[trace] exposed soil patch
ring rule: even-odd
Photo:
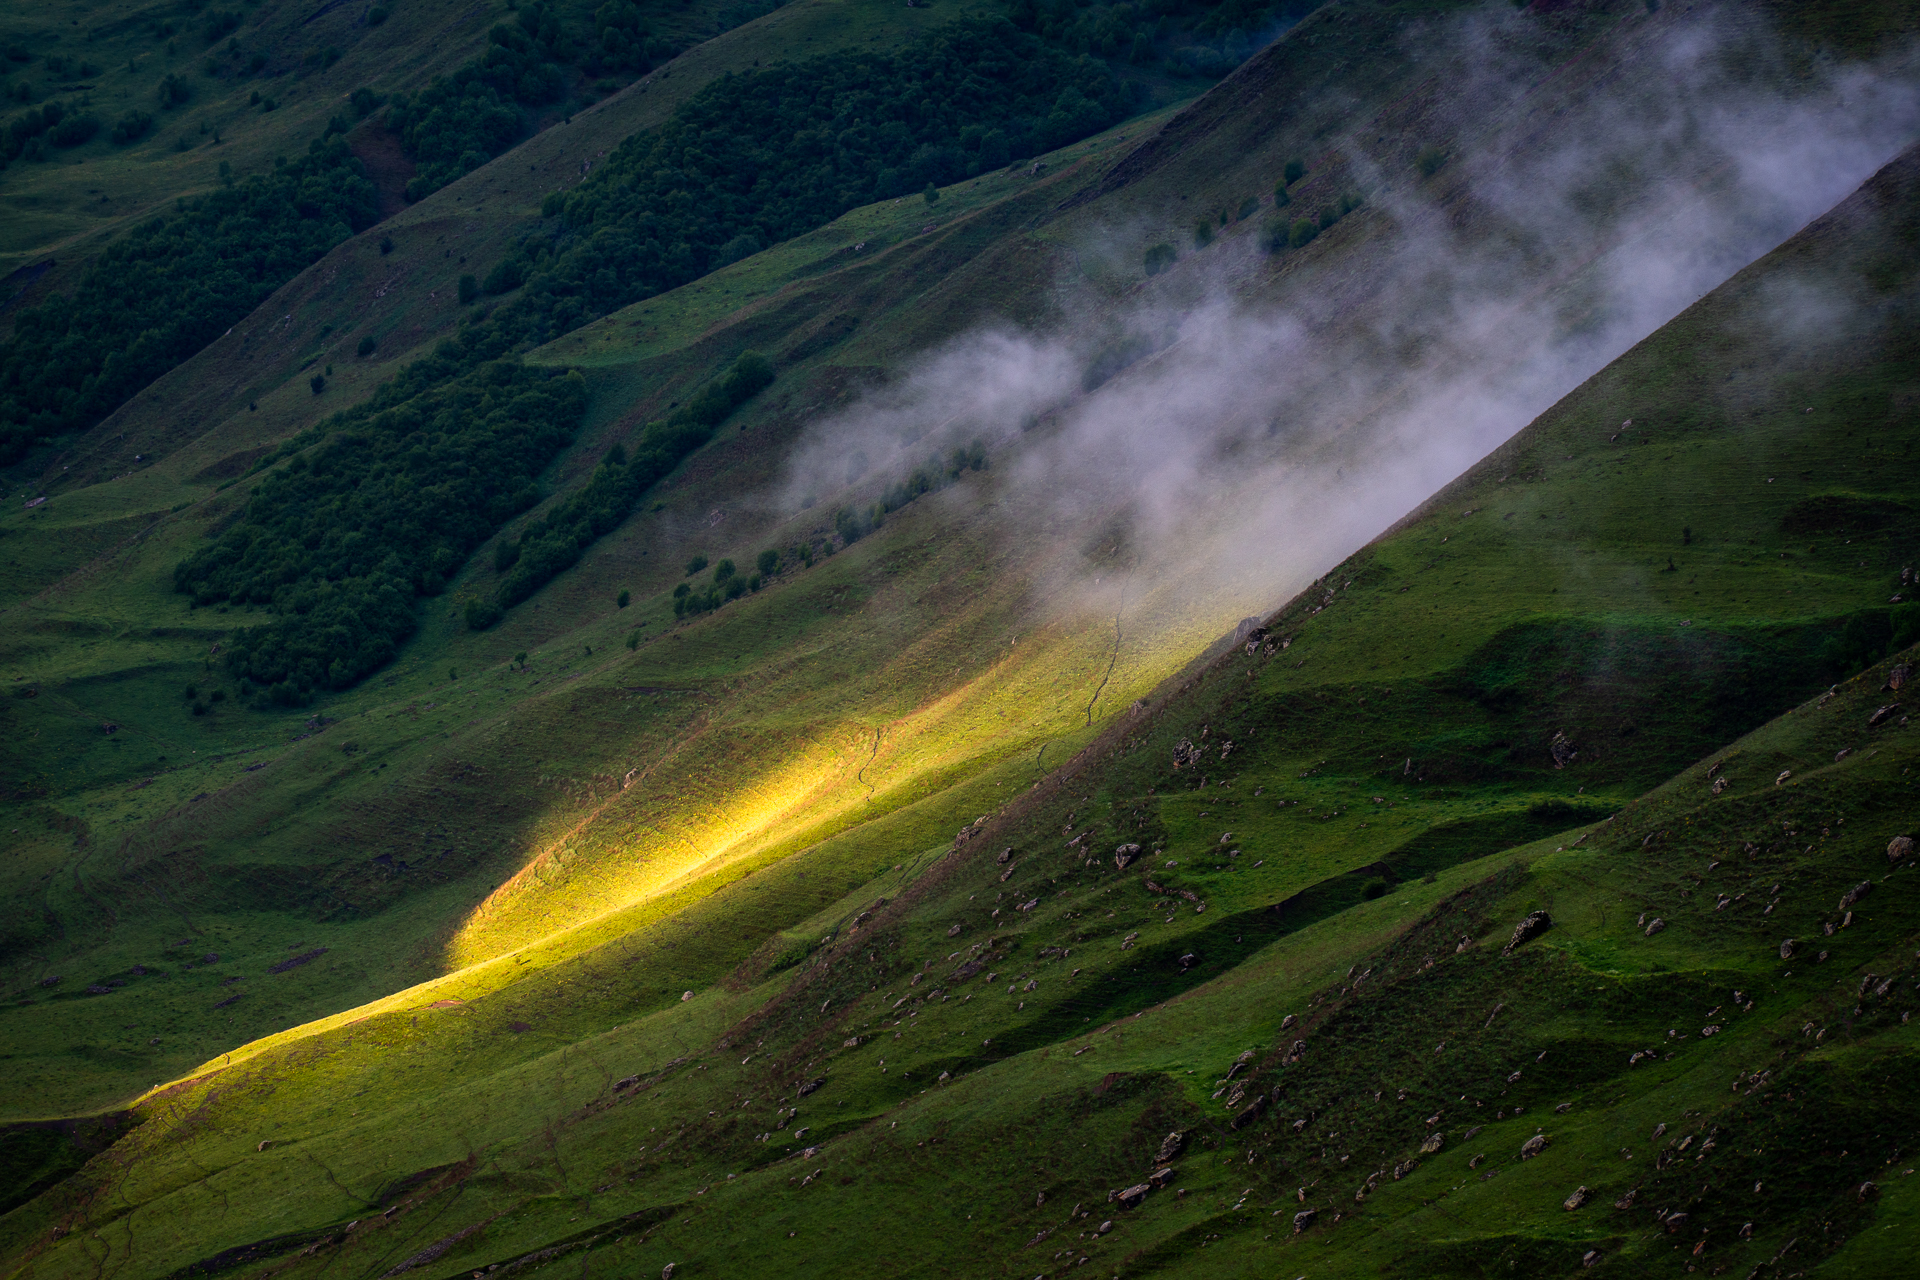
[[[348,135],[349,146],[355,156],[360,159],[377,190],[380,216],[383,220],[406,208],[405,189],[417,168],[405,154],[398,136],[376,122],[371,121]]]

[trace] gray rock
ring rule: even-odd
[[[1140,1183],[1115,1193],[1113,1198],[1120,1204],[1122,1208],[1129,1209],[1136,1207],[1142,1202],[1151,1189],[1150,1183]]]
[[[1142,849],[1137,843],[1126,843],[1118,846],[1115,851],[1115,864],[1118,869],[1123,870],[1134,860],[1138,857]]]
[[[1149,1179],[1149,1184],[1156,1189],[1164,1189],[1175,1178],[1175,1170],[1169,1166],[1162,1166],[1154,1171]]]
[[[1590,1268],[1596,1265],[1601,1261],[1602,1257],[1601,1253],[1597,1250],[1589,1250],[1583,1255],[1582,1262],[1583,1269]]]
[[[1003,865],[1007,863],[1011,858],[1014,852],[1013,847],[1008,847],[1001,852],[996,858],[996,863]]]
[[[1903,860],[1912,853],[1914,842],[1910,836],[1900,835],[1890,841],[1886,851],[1890,862],[1897,863]]]
[[[1502,955],[1509,955],[1519,946],[1550,929],[1552,924],[1549,914],[1543,910],[1535,910],[1527,915],[1516,927],[1509,942],[1503,949]]]
[[[1796,944],[1796,939],[1788,938],[1780,944],[1778,953],[1780,959],[1784,961],[1792,959]]]
[[[1297,1024],[1297,1019],[1295,1015],[1290,1014],[1285,1016],[1280,1027],[1283,1031],[1292,1029]]]
[[[1689,1214],[1685,1212],[1676,1212],[1667,1217],[1664,1224],[1666,1229],[1669,1233],[1676,1233],[1685,1227],[1690,1218]]]
[[[1660,918],[1655,918],[1647,924],[1645,931],[1645,936],[1652,936],[1663,931],[1666,927],[1666,922]]]
[[[1313,1208],[1296,1213],[1293,1219],[1293,1229],[1295,1234],[1301,1233],[1313,1225],[1319,1212]]]
[[[1912,664],[1902,663],[1895,666],[1890,672],[1883,688],[1889,691],[1899,692],[1911,677],[1913,669]]]
[[[1520,1150],[1520,1159],[1525,1160],[1530,1159],[1542,1153],[1550,1143],[1550,1136],[1543,1134],[1537,1134],[1525,1141]]]
[[[1901,709],[1901,704],[1896,702],[1878,707],[1870,716],[1868,722],[1868,727],[1876,727],[1890,718]]]
[[[1435,1132],[1427,1137],[1418,1150],[1421,1155],[1431,1155],[1441,1150],[1445,1141],[1445,1134],[1441,1132]]]
[[[1107,1220],[1102,1222],[1096,1230],[1098,1234],[1103,1235],[1109,1233],[1112,1229],[1114,1225],[1112,1220]]]
[[[1173,762],[1175,770],[1195,764],[1200,758],[1200,750],[1189,740],[1184,738],[1175,744],[1173,752]]]
[[[1234,1116],[1230,1122],[1230,1128],[1237,1130],[1253,1122],[1263,1110],[1266,1103],[1266,1095],[1258,1095],[1246,1107]]]
[[[1176,1130],[1169,1133],[1161,1144],[1155,1158],[1156,1165],[1164,1165],[1177,1157],[1184,1148],[1186,1139],[1185,1131]]]
[[[1556,769],[1563,769],[1577,757],[1578,751],[1564,733],[1556,732],[1549,745],[1549,754]]]
[[[1864,1203],[1878,1197],[1880,1188],[1871,1180],[1863,1182],[1857,1189],[1856,1194],[1857,1201]]]
[[[1870,880],[1860,882],[1844,894],[1840,901],[1838,909],[1843,912],[1848,911],[1862,899],[1872,892],[1873,885]]]
[[[1587,1187],[1583,1185],[1576,1188],[1563,1202],[1563,1210],[1570,1212],[1575,1211],[1587,1204],[1591,1197],[1591,1193]]]
[[[673,1263],[666,1264],[661,1273],[662,1280],[671,1280],[675,1272],[677,1264]]]

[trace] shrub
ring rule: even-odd
[[[1178,258],[1177,251],[1172,244],[1163,242],[1150,246],[1145,253],[1145,272],[1150,277],[1156,275],[1172,266]]]
[[[1258,196],[1249,196],[1240,204],[1236,216],[1236,220],[1244,220],[1257,212],[1260,207],[1260,200]]]
[[[375,5],[367,11],[367,22],[370,27],[376,27],[383,24],[389,16],[389,11],[385,6]]]
[[[1416,166],[1422,177],[1431,177],[1445,165],[1448,159],[1447,153],[1440,148],[1431,146],[1421,150],[1416,158]]]
[[[1313,221],[1303,218],[1294,221],[1290,226],[1287,239],[1288,247],[1296,249],[1304,247],[1319,234],[1319,229]]]
[[[637,650],[640,639],[640,634],[638,630],[631,631],[626,639],[626,647],[631,651]]]
[[[357,346],[357,355],[363,358],[373,353],[377,346],[377,341],[371,334],[362,337]]]
[[[1388,893],[1390,886],[1384,879],[1372,879],[1365,884],[1362,890],[1362,900],[1372,901],[1383,897]]]
[[[496,295],[508,292],[520,286],[525,278],[527,265],[523,258],[516,255],[502,260],[490,271],[481,287],[486,294]]]
[[[502,611],[490,601],[475,599],[466,602],[464,610],[465,623],[468,629],[474,631],[483,631],[496,624],[502,616]]]
[[[1291,197],[1286,185],[1282,183],[1276,185],[1274,196],[1274,206],[1276,210],[1284,208],[1291,204]]]
[[[1290,225],[1285,218],[1275,217],[1265,223],[1261,231],[1259,243],[1262,250],[1271,255],[1289,246]]]
[[[183,104],[192,98],[192,88],[189,81],[169,72],[157,86],[156,96],[161,108],[168,108]]]
[[[923,201],[928,205],[936,204],[940,198],[939,190],[934,183],[930,180],[926,185],[922,192]]]
[[[1203,249],[1210,245],[1214,237],[1213,227],[1211,220],[1203,218],[1196,223],[1193,234],[1194,245],[1196,249]]]
[[[1303,160],[1296,158],[1284,162],[1282,182],[1284,186],[1290,186],[1304,176],[1307,170]]]
[[[780,567],[782,558],[779,550],[770,548],[761,552],[757,559],[756,566],[761,577],[772,577]]]
[[[458,280],[458,300],[461,305],[468,305],[475,301],[479,295],[479,286],[475,277],[470,274],[463,274]]]
[[[67,116],[52,130],[51,137],[56,146],[67,148],[77,146],[90,140],[100,129],[100,121],[91,114]]]
[[[706,568],[709,562],[705,555],[699,554],[689,559],[685,566],[685,576],[691,576]],[[676,592],[677,596],[685,592]]]
[[[349,103],[357,117],[364,118],[384,102],[384,96],[376,93],[368,87],[363,86],[353,91],[349,98]]]
[[[617,608],[622,609],[629,607],[631,598],[630,593],[627,589],[622,589],[618,594],[616,598],[616,604]]]
[[[712,580],[716,586],[722,585],[734,578],[736,571],[734,563],[729,559],[722,559],[714,568]]]
[[[325,388],[325,377],[321,374],[315,374],[309,379],[309,383],[312,393],[316,396],[322,393]]]

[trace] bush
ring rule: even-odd
[[[1284,183],[1276,185],[1274,196],[1274,206],[1276,210],[1284,208],[1291,204],[1291,197],[1286,185]]]
[[[1258,211],[1260,207],[1260,200],[1258,196],[1248,196],[1240,205],[1236,214],[1236,221],[1244,220]]]
[[[922,191],[922,197],[925,204],[930,205],[937,203],[940,198],[940,192],[934,183],[930,180]]]
[[[1214,237],[1213,225],[1210,219],[1202,218],[1196,223],[1193,233],[1193,241],[1196,249],[1204,249],[1210,245]]]
[[[464,610],[465,623],[468,629],[474,631],[483,631],[496,624],[503,615],[501,610],[490,601],[474,599],[466,602]]]
[[[169,72],[156,87],[156,98],[162,109],[182,105],[192,98],[192,87],[189,81]]]
[[[733,562],[729,559],[723,559],[715,566],[712,578],[713,583],[717,586],[723,585],[735,576],[736,568]]]
[[[1448,155],[1443,149],[1431,146],[1421,150],[1416,158],[1416,166],[1422,177],[1432,177],[1447,163]]]
[[[318,396],[324,391],[326,383],[324,375],[320,374],[315,374],[309,380],[309,384],[313,395]]]
[[[80,145],[88,141],[97,134],[100,128],[100,121],[91,114],[66,116],[51,132],[51,140],[57,147],[68,148]]]
[[[393,251],[395,247],[394,243],[390,235],[383,234],[379,242],[379,251],[382,256],[390,255]]]
[[[367,11],[367,22],[370,28],[382,25],[387,19],[389,15],[388,9],[381,5],[375,5]]]
[[[469,305],[479,297],[479,286],[475,277],[470,274],[463,274],[458,281],[458,300],[461,305]]]
[[[358,356],[363,358],[373,353],[377,346],[377,340],[371,335],[365,335],[359,342],[356,349]]]
[[[757,559],[756,566],[760,575],[764,578],[773,576],[779,569],[782,559],[780,550],[769,548],[760,553]]]
[[[1287,239],[1288,247],[1296,249],[1306,246],[1319,234],[1319,229],[1312,220],[1303,218],[1294,221],[1290,226]]]
[[[627,589],[622,589],[618,594],[616,598],[616,604],[617,608],[622,609],[629,607],[631,598],[630,593]]]
[[[640,634],[638,630],[631,631],[626,639],[626,647],[631,651],[637,650],[640,639]]]
[[[1389,891],[1390,885],[1383,879],[1371,879],[1362,887],[1362,900],[1371,901],[1384,897]]]
[[[1286,161],[1283,167],[1282,182],[1284,186],[1290,186],[1304,176],[1307,170],[1303,160],[1297,158]]]
[[[376,93],[368,87],[363,86],[353,91],[349,98],[349,103],[358,118],[364,118],[384,102],[384,96]]]
[[[510,256],[494,266],[480,288],[488,295],[496,295],[508,292],[520,286],[525,279],[527,263],[517,256]]]
[[[1270,255],[1289,247],[1290,225],[1286,219],[1276,217],[1265,223],[1261,231],[1259,243],[1262,250]]]
[[[1177,261],[1178,253],[1172,244],[1163,242],[1150,246],[1145,253],[1145,273],[1150,277],[1168,269]]]

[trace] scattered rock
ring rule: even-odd
[[[1549,745],[1549,754],[1556,769],[1563,769],[1577,757],[1577,750],[1563,732],[1556,732]]]
[[[1793,775],[1790,769],[1784,769],[1776,776],[1775,783],[1776,787],[1781,785]]]
[[[1551,1139],[1546,1134],[1537,1134],[1525,1141],[1520,1150],[1520,1159],[1525,1160],[1530,1159],[1542,1153],[1550,1143]]]
[[[1883,688],[1888,691],[1899,692],[1904,685],[1911,677],[1913,668],[1911,664],[1903,663],[1895,666],[1890,672]]]
[[[1118,846],[1115,851],[1115,862],[1118,869],[1123,870],[1140,855],[1141,849],[1139,845],[1134,843],[1126,843]]]
[[[1668,1216],[1665,1220],[1665,1228],[1670,1233],[1676,1233],[1686,1226],[1690,1216],[1687,1212],[1677,1212]]]
[[[1105,1220],[1096,1229],[1096,1233],[1102,1235],[1109,1233],[1112,1229],[1114,1225],[1113,1220]]]
[[[677,1264],[671,1263],[667,1263],[663,1269],[661,1275],[662,1280],[671,1280],[676,1268]]]
[[[798,1088],[798,1096],[805,1097],[816,1091],[826,1083],[825,1077],[820,1077],[803,1084]]]
[[[1659,918],[1655,918],[1646,925],[1645,932],[1645,936],[1652,936],[1664,930],[1666,926],[1665,920]]]
[[[1281,1027],[1282,1031],[1291,1029],[1297,1024],[1297,1019],[1295,1015],[1289,1014],[1284,1017]]]
[[[948,937],[956,937],[962,932],[963,925],[957,922],[951,926],[947,932]]]
[[[1394,1166],[1391,1172],[1394,1180],[1400,1180],[1409,1175],[1418,1168],[1418,1160],[1409,1159]]]
[[[1419,1149],[1420,1155],[1431,1155],[1441,1150],[1445,1141],[1445,1134],[1441,1132],[1435,1132],[1427,1137]]]
[[[1872,892],[1873,886],[1871,880],[1860,882],[1844,894],[1840,901],[1838,909],[1843,912],[1848,911],[1862,899]]]
[[[1591,1198],[1591,1194],[1588,1188],[1583,1185],[1576,1188],[1563,1202],[1563,1210],[1570,1212],[1575,1211],[1585,1206]]]
[[[996,859],[997,864],[1004,865],[1010,860],[1014,852],[1013,847],[1008,847],[999,854]]]
[[[1897,863],[1909,856],[1912,852],[1914,843],[1911,837],[1902,835],[1894,838],[1889,844],[1886,851],[1890,862]]]
[[[1788,938],[1780,944],[1778,953],[1780,959],[1784,961],[1792,959],[1796,944],[1796,939]]]
[[[1156,1189],[1164,1189],[1175,1178],[1175,1170],[1170,1166],[1162,1166],[1154,1171],[1149,1180],[1149,1184]]]
[[[1629,1190],[1614,1202],[1614,1209],[1621,1211],[1625,1211],[1631,1208],[1637,1196],[1638,1187]]]
[[[1293,1229],[1295,1234],[1301,1233],[1313,1225],[1317,1217],[1318,1210],[1308,1209],[1295,1214],[1293,1220]]]
[[[1189,740],[1184,738],[1175,744],[1173,752],[1173,765],[1176,770],[1196,763],[1200,758],[1200,750]]]
[[[1871,1180],[1861,1183],[1856,1192],[1856,1199],[1861,1203],[1865,1203],[1877,1197],[1879,1193],[1878,1185]]]
[[[1869,716],[1868,727],[1876,727],[1887,720],[1901,709],[1901,704],[1896,702],[1879,707]]]
[[[1136,1207],[1142,1202],[1151,1188],[1148,1183],[1141,1183],[1114,1193],[1112,1198],[1120,1204],[1122,1208],[1129,1209]]]
[[[1258,1095],[1246,1107],[1234,1116],[1230,1122],[1230,1128],[1237,1130],[1253,1122],[1264,1108],[1266,1101],[1266,1095]]]
[[[1155,1164],[1165,1164],[1176,1158],[1185,1147],[1186,1131],[1176,1130],[1169,1133],[1160,1146],[1155,1158]]]
[[[1550,929],[1552,923],[1549,914],[1543,910],[1535,910],[1527,915],[1516,927],[1509,942],[1503,949],[1502,955],[1509,955],[1519,946]]]
[[[263,1152],[275,1145],[273,1140],[267,1139],[259,1142],[256,1148],[256,1152]]]
[[[1722,794],[1728,785],[1728,779],[1724,776],[1715,779],[1711,789],[1711,793],[1716,796]]]

